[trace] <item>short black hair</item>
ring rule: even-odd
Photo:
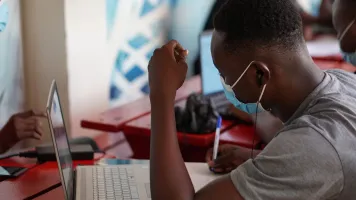
[[[295,47],[304,41],[303,36],[302,20],[300,15],[299,10],[295,4],[294,0],[225,0],[226,2],[215,15],[214,24],[215,30],[225,34],[225,45],[227,49],[233,51],[243,47],[254,47],[258,48],[275,47],[284,47],[288,49]]]

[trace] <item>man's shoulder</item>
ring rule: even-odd
[[[337,91],[340,93],[345,93],[347,94],[351,92],[349,91],[353,91],[350,93],[355,95],[354,91],[356,91],[355,87],[356,83],[356,76],[354,73],[348,72],[344,70],[338,69],[334,69],[325,71],[325,73],[332,77],[332,82],[334,83],[330,85],[335,88],[340,88],[342,89]]]
[[[344,70],[338,69],[329,69],[331,70],[326,70],[325,72],[330,75],[333,75],[340,79],[344,80],[345,79],[351,79],[355,80],[355,74]]]
[[[235,186],[243,197],[254,197],[250,199],[282,199],[288,196],[292,199],[332,199],[331,197],[338,196],[343,187],[343,172],[341,163],[337,153],[331,144],[315,129],[306,126],[297,128],[286,128],[281,131],[254,160],[249,160],[232,172],[231,178]],[[290,188],[292,188],[299,188],[296,190]]]
[[[325,136],[325,134],[320,132],[319,130],[312,127],[307,123],[302,124],[301,123],[297,124],[293,124],[286,126],[280,130],[276,136],[271,142],[272,146],[283,149],[289,149],[288,151],[296,150],[297,151],[307,148],[309,149],[313,149],[313,152],[308,152],[308,154],[318,153],[320,149],[320,151],[335,151],[333,146]]]

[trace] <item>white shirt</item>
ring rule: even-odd
[[[20,16],[20,10],[19,1],[8,1],[0,6],[0,76],[0,129],[5,124],[11,115],[21,110],[23,106],[23,72],[21,31]]]

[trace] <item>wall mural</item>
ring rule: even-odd
[[[107,0],[107,36],[109,52],[109,59],[110,63],[113,68],[110,87],[110,98],[111,106],[117,106],[137,99],[149,93],[149,89],[147,71],[147,64],[154,50],[162,45],[166,42],[169,29],[169,22],[170,18],[169,14],[172,4],[172,0]]]
[[[22,50],[21,29],[20,6],[19,0],[8,0],[10,1],[5,1],[0,4],[0,129],[5,124],[11,115],[22,110],[23,108],[24,91],[23,86],[23,65]]]
[[[112,76],[110,84],[110,98],[111,106],[118,106],[136,99],[148,94],[149,90],[147,72],[147,64],[155,48],[159,47],[165,43],[169,38],[174,38],[181,42],[184,47],[189,49],[190,54],[187,60],[189,66],[191,67],[198,53],[198,37],[213,4],[215,0],[132,0],[128,1],[124,0],[106,0],[107,26],[109,57],[110,64],[113,68]],[[192,74],[188,72],[188,75]]]

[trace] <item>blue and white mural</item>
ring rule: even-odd
[[[318,16],[319,14],[319,10],[322,0],[297,0],[299,4],[300,4],[304,11],[307,11],[305,12],[309,13],[314,16]]]
[[[149,93],[147,70],[147,64],[154,50],[159,47],[167,41],[167,36],[169,28],[170,18],[170,4],[169,0],[107,0],[107,21],[109,54],[111,63],[113,67],[110,90],[110,99],[112,107],[129,102]]]
[[[110,98],[111,106],[117,106],[132,101],[149,93],[147,70],[147,64],[155,48],[162,46],[165,42],[171,38],[176,39],[182,43],[185,48],[189,49],[190,55],[188,58],[188,65],[192,64],[198,52],[198,36],[208,15],[214,0],[121,0],[106,0],[107,26],[107,32],[110,64],[113,68],[110,87]]]

